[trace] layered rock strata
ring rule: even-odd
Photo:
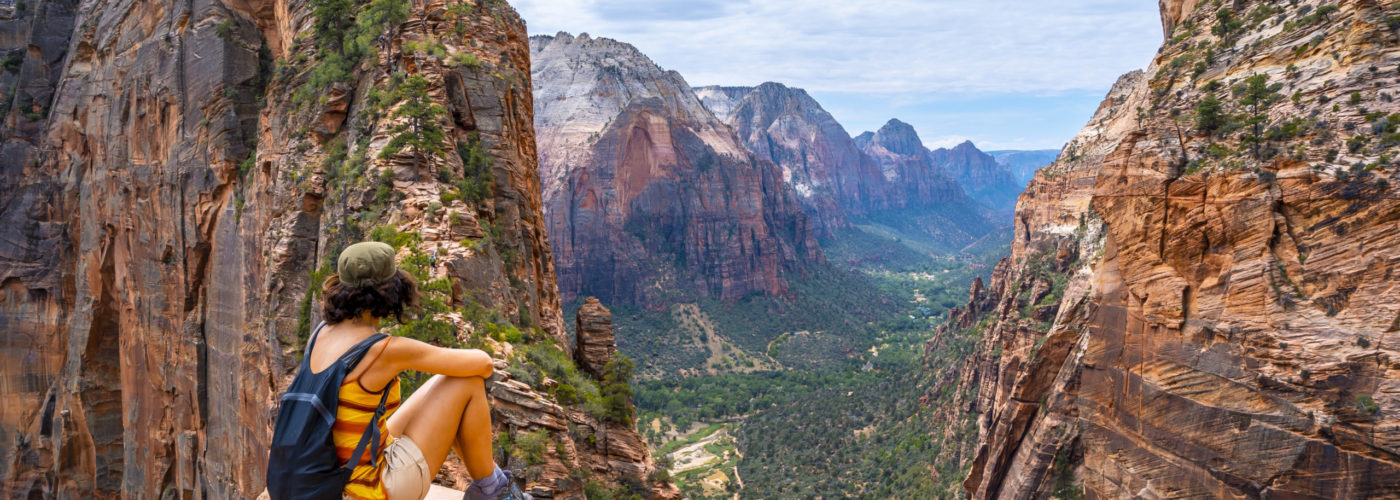
[[[152,4],[30,0],[0,8],[4,64],[4,120],[0,133],[0,218],[8,229],[0,242],[0,359],[4,359],[0,399],[0,487],[8,497],[103,498],[253,498],[261,489],[277,395],[288,384],[309,326],[318,320],[313,289],[340,247],[361,238],[394,236],[405,260],[436,255],[429,277],[448,308],[480,307],[532,332],[537,341],[568,346],[542,211],[535,148],[528,48],[524,24],[505,2],[365,2],[349,27],[376,39],[379,19],[389,19],[372,52],[340,74],[325,71],[330,41],[321,40],[311,5],[267,2]],[[504,377],[492,386],[498,431],[511,434],[542,431],[570,456],[548,453],[543,464],[511,461],[539,497],[582,498],[583,477],[609,485],[632,484],[651,497],[673,497],[673,487],[646,481],[652,463],[635,432],[576,418],[547,393]],[[442,150],[462,152],[418,158],[406,151],[381,155],[403,119],[390,95],[411,74],[426,77],[425,95],[412,97],[441,106]],[[459,338],[480,337],[483,326],[446,316]],[[464,174],[483,179],[479,199],[459,193]],[[611,437],[601,442],[562,424],[565,419]],[[507,357],[514,347],[493,339],[496,354]]]
[[[576,317],[576,339],[574,356],[580,367],[596,377],[601,378],[605,366],[612,361],[616,353],[616,347],[612,323],[612,313],[597,299],[589,296],[579,308]]]
[[[1393,285],[1400,268],[1400,197],[1396,190],[1399,108],[1392,89],[1400,67],[1400,6],[1370,2],[1238,2],[1208,9],[1191,2],[1161,2],[1167,41],[1147,71],[1122,77],[1091,121],[1054,164],[1041,170],[1018,201],[1013,255],[999,266],[985,293],[954,313],[940,336],[975,331],[982,338],[959,383],[973,395],[958,402],[977,416],[980,442],[964,486],[973,498],[1030,498],[1086,496],[1094,498],[1392,498],[1400,488],[1400,367],[1394,333],[1400,330],[1400,289]]]

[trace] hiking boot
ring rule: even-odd
[[[509,470],[501,470],[505,477],[503,483],[496,485],[493,492],[485,491],[475,482],[467,488],[464,496],[464,500],[533,500],[533,497],[521,491],[514,481],[512,472]]]

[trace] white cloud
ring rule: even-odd
[[[923,142],[926,148],[931,150],[941,148],[951,148],[969,140],[973,139],[969,137],[960,135],[949,135],[930,138],[923,138]]]
[[[535,35],[564,31],[608,37],[635,45],[660,66],[679,71],[691,85],[754,85],[771,80],[806,89],[853,134],[876,129],[893,116],[913,124],[931,147],[953,145],[969,137],[982,149],[1055,149],[1082,127],[1116,78],[1124,72],[1147,66],[1162,37],[1156,2],[1136,0],[861,0],[511,0]]]
[[[1084,0],[1050,2],[1022,0],[880,0],[857,2],[834,0],[517,0],[513,2],[529,25],[531,33],[586,32],[634,44],[662,66],[680,71],[692,84],[748,85],[775,80],[814,91],[879,94],[1016,92],[1046,94],[1088,89],[1106,89],[1121,72],[1145,66],[1162,37],[1156,2]]]

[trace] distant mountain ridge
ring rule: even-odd
[[[885,185],[876,164],[862,153],[839,123],[803,90],[770,82],[754,87],[703,87],[695,89],[703,104],[733,128],[740,139],[754,153],[773,162],[781,168],[784,180],[794,188],[820,237],[832,237],[837,230],[848,226],[848,215],[860,215],[887,206]]]
[[[770,81],[755,87],[731,87],[711,86],[694,89],[704,105],[731,126],[748,148],[783,168],[784,180],[793,185],[819,236],[827,239],[855,220],[879,221],[932,237],[934,242],[953,252],[996,229],[1001,218],[993,212],[1007,212],[1018,191],[989,200],[1001,204],[1001,209],[989,209],[970,196],[956,176],[926,148],[912,126],[894,119],[885,126],[877,144],[874,131],[853,137],[806,91]],[[1008,171],[986,156],[955,166],[982,194],[989,190],[977,182],[988,175],[977,171],[986,168],[1001,183],[990,183],[1001,192],[1017,189]],[[948,153],[946,160],[960,157]]]
[[[1061,149],[1048,149],[1044,150],[1007,150],[985,151],[1000,163],[1010,168],[1018,184],[1024,189],[1025,184],[1032,178],[1037,170],[1054,162],[1060,153]]]
[[[553,247],[561,296],[567,302],[592,294],[609,304],[646,306],[707,296],[731,301],[754,293],[777,295],[788,293],[786,275],[823,258],[796,194],[773,163],[757,157],[739,142],[732,130],[710,112],[678,73],[661,69],[633,46],[610,39],[561,33],[555,36],[535,36],[530,38],[541,176],[547,229]]]
[[[929,151],[911,126],[895,119],[867,137],[854,138],[806,91],[771,82],[752,87],[690,87],[679,73],[663,70],[633,46],[611,39],[563,33],[531,37],[535,122],[547,229],[554,252],[561,296],[567,303],[591,294],[610,304],[648,306],[705,296],[729,300],[755,293],[778,295],[787,294],[787,275],[824,259],[815,238],[831,239],[862,221],[922,235],[941,251],[954,252],[1010,224],[1004,217],[1019,191],[1011,171],[969,143],[949,150]]]
[[[997,211],[1008,213],[1014,211],[1016,199],[1024,186],[1024,182],[1017,182],[1011,169],[1000,163],[992,156],[979,150],[971,141],[965,141],[953,148],[940,148],[931,152],[934,162],[942,166],[952,174],[973,199]]]

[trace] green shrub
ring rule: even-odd
[[[555,397],[558,403],[564,405],[574,405],[580,402],[577,391],[573,386],[562,381],[553,391]]]
[[[445,132],[438,121],[445,113],[445,108],[435,103],[428,94],[429,80],[421,75],[412,75],[398,84],[391,94],[391,101],[399,104],[392,116],[402,121],[390,130],[391,139],[378,156],[382,159],[394,157],[406,148],[412,152],[415,167],[422,161],[429,162],[444,151]]]
[[[1362,149],[1369,140],[1368,138],[1362,135],[1356,135],[1346,141],[1346,144],[1349,152],[1356,153]]]
[[[216,25],[216,30],[219,36],[226,39],[230,37],[233,33],[233,31],[236,27],[235,23],[233,19],[226,19]]]
[[[1371,414],[1373,415],[1379,413],[1380,408],[1373,398],[1370,394],[1358,394],[1356,397],[1356,401],[1358,405],[1364,413]]]
[[[492,167],[492,158],[484,148],[477,134],[473,133],[466,141],[457,143],[457,151],[463,166],[464,176],[457,184],[459,195],[464,201],[473,202],[479,202],[490,196],[493,178]]]
[[[397,27],[408,18],[409,3],[400,0],[334,0],[312,0],[310,4],[315,19],[312,32],[313,46],[318,49],[306,84],[301,87],[293,97],[293,102],[300,105],[324,94],[324,90],[336,83],[348,83],[352,80],[355,68],[376,54],[375,41],[383,33]]]
[[[478,57],[471,53],[463,51],[454,54],[451,60],[452,64],[456,66],[460,66],[474,69],[480,67],[482,63]]]
[[[589,480],[584,485],[584,494],[587,500],[609,500],[613,499],[612,493],[605,484],[595,480]]]
[[[601,388],[606,420],[629,426],[633,423],[634,412],[632,403],[633,393],[630,383],[635,366],[631,359],[619,352],[615,359],[604,366],[604,380]]]
[[[525,460],[528,465],[536,465],[544,462],[547,450],[547,446],[551,440],[549,432],[544,429],[540,429],[534,431],[522,433],[517,436],[514,443],[517,451]]]
[[[1232,11],[1228,8],[1221,8],[1216,13],[1217,24],[1212,27],[1212,34],[1222,38],[1228,38],[1233,34],[1237,32],[1243,27],[1244,23],[1243,19],[1234,18]]]
[[[1196,122],[1197,128],[1208,135],[1212,135],[1229,121],[1229,116],[1223,112],[1222,103],[1213,95],[1208,95],[1197,103],[1195,110],[1197,115]]]
[[[390,244],[397,250],[405,246],[418,243],[422,241],[421,235],[415,232],[399,232],[394,226],[388,225],[384,225],[373,228],[369,235],[369,239]]]
[[[24,51],[14,51],[8,55],[0,65],[6,72],[18,73],[22,66],[24,61]]]

